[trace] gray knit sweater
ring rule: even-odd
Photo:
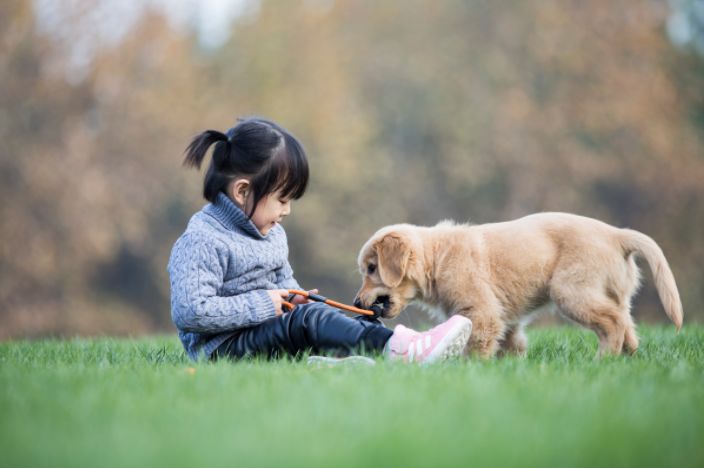
[[[275,316],[275,306],[265,290],[276,289],[300,289],[288,260],[288,248],[285,230],[278,224],[264,237],[245,213],[224,194],[220,193],[214,203],[208,204],[191,218],[185,231],[174,245],[168,265],[171,289],[171,314],[186,352],[193,359],[210,356],[215,349],[239,329],[255,325]]]

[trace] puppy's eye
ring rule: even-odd
[[[367,268],[367,273],[370,275],[374,274],[376,270],[376,265],[372,264],[369,264]]]

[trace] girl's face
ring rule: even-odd
[[[286,216],[290,215],[291,207],[291,200],[283,197],[279,190],[262,198],[259,202],[251,218],[253,222],[262,235],[267,235],[270,230]],[[252,208],[252,199],[249,195],[250,189],[250,182],[245,178],[234,181],[228,190],[231,199],[233,199],[241,209],[247,213],[251,212]]]
[[[278,191],[261,199],[251,219],[262,235],[266,235],[277,223],[281,222],[283,218],[289,215],[291,211],[291,200],[283,198]],[[247,212],[251,208],[247,205]]]

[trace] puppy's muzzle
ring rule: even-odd
[[[385,313],[388,309],[390,305],[390,300],[389,296],[378,296],[371,305],[372,306],[365,307],[360,298],[355,298],[354,305],[359,308],[371,310],[376,318],[380,317],[384,317]]]

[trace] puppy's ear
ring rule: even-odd
[[[399,285],[405,275],[411,252],[411,250],[403,238],[395,234],[388,234],[376,244],[376,248],[378,260],[378,269],[381,279],[385,285],[393,288]]]

